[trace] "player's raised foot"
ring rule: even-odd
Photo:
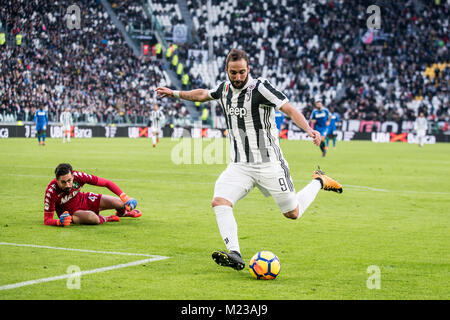
[[[240,270],[244,269],[245,265],[245,263],[242,258],[239,252],[233,251],[227,252],[229,253],[222,251],[215,251],[212,253],[212,257],[215,262],[221,266],[230,267],[236,270]]]
[[[314,171],[313,175],[313,179],[317,179],[321,181],[322,183],[322,189],[326,190],[327,191],[333,191],[338,193],[342,193],[343,192],[342,185],[338,182],[330,177],[326,176],[324,172],[320,170],[320,167],[318,167],[318,170]]]
[[[126,212],[121,216],[124,217],[128,217],[137,218],[142,216],[142,214],[140,210],[134,209],[133,210]]]
[[[118,222],[120,221],[120,217],[116,215],[113,215],[109,216],[105,218],[106,222]]]

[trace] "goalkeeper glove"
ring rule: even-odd
[[[135,199],[131,198],[124,193],[123,192],[120,196],[120,198],[124,204],[124,209],[125,207],[126,211],[130,211],[136,208],[137,204],[137,202]]]
[[[64,213],[59,216],[58,225],[63,227],[68,226],[71,224],[72,220],[72,216],[66,211]]]

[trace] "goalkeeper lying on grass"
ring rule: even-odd
[[[140,211],[136,209],[137,201],[127,195],[112,181],[77,171],[74,172],[70,164],[64,163],[58,165],[55,170],[55,177],[48,185],[45,193],[44,208],[44,225],[67,226],[72,223],[77,224],[101,224],[108,222],[120,221],[120,217],[131,217],[136,218],[142,215]],[[88,192],[89,193],[79,192],[84,184],[106,187],[119,197],[116,197]],[[115,215],[104,217],[98,212],[110,209],[116,209]],[[53,219],[54,211],[58,214],[58,219]]]

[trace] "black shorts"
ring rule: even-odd
[[[337,137],[337,133],[330,133],[326,136],[329,138],[336,138]]]

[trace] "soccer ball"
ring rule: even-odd
[[[278,257],[273,253],[269,251],[260,251],[253,256],[250,261],[249,267],[250,271],[254,278],[258,279],[271,280],[276,278],[280,271],[281,267],[280,261]]]

